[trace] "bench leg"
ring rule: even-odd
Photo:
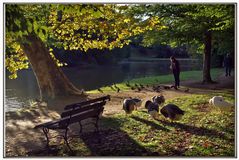
[[[45,135],[47,142],[46,147],[49,148],[49,139],[48,135],[49,129],[45,128],[43,128],[43,131]]]
[[[69,128],[67,127],[65,131],[64,138],[64,140],[67,146],[72,153],[73,153],[73,151],[70,146],[68,142],[68,140],[67,133]]]
[[[96,117],[96,121],[95,125],[96,129],[96,132],[99,132],[98,125],[98,123],[99,117]]]
[[[96,143],[101,143],[101,138],[98,126],[99,117],[96,117],[96,123],[95,124],[97,137],[98,142]]]
[[[82,133],[82,126],[81,121],[79,121],[80,127],[80,133]]]

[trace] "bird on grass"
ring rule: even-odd
[[[137,110],[137,107],[140,107],[142,102],[140,99],[135,98],[131,99],[133,98],[127,98],[129,99],[125,99],[123,102],[123,110],[124,110],[126,114],[130,114],[135,110]]]
[[[221,110],[219,111],[224,111],[228,112],[231,111],[231,110],[233,106],[234,105],[230,103],[225,101],[223,97],[221,96],[215,96],[209,100],[209,104],[219,109]]]
[[[114,91],[116,90],[114,88],[111,84],[110,88]]]
[[[142,102],[142,100],[137,98],[131,98],[131,101],[132,99],[135,103],[135,108],[137,111],[137,108],[141,106]]]
[[[130,87],[131,86],[129,82],[130,81],[126,81],[125,85],[128,87]]]
[[[142,89],[139,87],[135,88],[138,90],[139,93]]]
[[[130,86],[131,90],[135,90],[135,89],[132,85],[131,88]]]
[[[189,92],[189,88],[188,88],[183,91],[185,92]]]
[[[164,89],[170,89],[170,87],[168,86],[163,86]]]
[[[114,85],[115,88],[117,93],[121,92],[120,91],[120,88],[116,85]]]
[[[158,119],[159,115],[158,113],[159,111],[159,105],[158,104],[153,102],[149,100],[147,102],[146,100],[145,107],[148,111],[148,112],[153,119]]]
[[[160,86],[154,86],[152,87],[153,91],[158,92],[160,92]]]
[[[173,85],[172,86],[171,84],[170,89],[173,88],[176,90],[178,90],[177,86]]]
[[[145,88],[144,85],[140,84],[139,85],[143,90]]]
[[[160,95],[162,96],[156,96],[152,97],[152,101],[157,104],[160,105],[164,104],[165,100],[164,96]]]
[[[177,121],[181,119],[185,112],[185,111],[182,110],[177,106],[173,104],[168,104],[164,106],[160,111],[161,114],[166,118],[168,118],[172,121]]]
[[[103,90],[99,88],[97,90],[102,93],[103,93]]]
[[[116,92],[119,93],[120,92],[120,88],[117,88]]]
[[[134,86],[137,88],[139,87],[139,86],[136,82]]]

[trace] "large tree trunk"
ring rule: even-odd
[[[42,100],[54,99],[54,98],[63,96],[72,95],[83,95],[82,91],[81,91],[74,86],[68,79],[57,65],[50,55],[48,50],[45,46],[45,45],[37,36],[33,35],[30,35],[25,38],[31,43],[24,43],[22,46],[23,49],[28,58],[33,70],[37,80],[40,92],[40,96]]]
[[[211,55],[211,47],[212,35],[211,31],[207,31],[204,36],[205,36],[204,42],[205,48],[204,47],[203,63],[203,83],[212,83],[211,74],[210,76]]]

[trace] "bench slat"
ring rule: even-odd
[[[70,124],[81,121],[82,120],[93,117],[98,117],[100,112],[103,111],[104,108],[102,107],[98,108],[95,108],[86,112],[77,114],[78,115],[73,115],[75,116],[71,117],[69,122],[65,121],[66,122]]]
[[[108,96],[104,96],[99,98],[93,99],[86,101],[78,103],[72,104],[65,106],[64,110],[67,110],[75,108],[82,107],[82,106],[97,102],[97,101],[101,101],[110,100],[110,95],[106,95]]]
[[[82,112],[89,110],[93,108],[104,106],[106,103],[104,100],[103,102],[95,103],[91,105],[83,106],[80,108],[78,108],[76,109],[63,112],[62,112],[61,116],[62,118],[65,117],[76,114]]]
[[[62,125],[66,124],[66,123],[70,124],[86,119],[94,116],[98,116],[101,111],[103,111],[104,107],[102,105],[101,107],[95,108],[93,108],[84,112],[79,113],[74,115],[71,116],[73,117],[67,116],[69,117],[66,117],[53,121],[48,122],[38,125],[33,128],[37,129],[36,128],[46,127],[54,125],[58,123]]]

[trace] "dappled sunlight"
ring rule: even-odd
[[[7,112],[6,115],[6,120],[5,124],[6,130],[6,139],[5,143],[6,147],[6,155],[9,156],[26,156],[28,151],[35,149],[44,147],[45,138],[41,130],[32,129],[36,126],[35,125],[56,119],[59,117],[59,114],[54,111],[50,110],[46,107],[38,106],[39,107],[35,107],[27,109],[23,109],[16,112]],[[17,148],[16,146],[17,143]]]

